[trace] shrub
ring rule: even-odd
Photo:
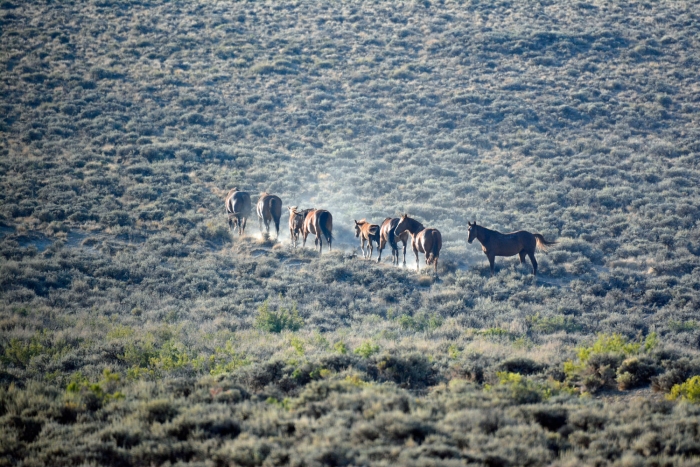
[[[379,346],[369,341],[365,341],[365,342],[355,349],[352,352],[364,358],[368,358],[374,354],[379,353]]]
[[[534,374],[543,370],[543,366],[527,358],[515,358],[504,361],[498,367],[503,371],[509,373],[516,373],[526,375]]]
[[[279,333],[284,330],[297,331],[304,325],[304,321],[299,315],[297,308],[296,303],[293,304],[291,310],[285,308],[281,308],[276,312],[270,311],[267,299],[258,309],[258,313],[255,319],[254,327],[266,332]]]
[[[419,313],[418,315],[412,316],[404,314],[398,317],[397,320],[400,326],[404,329],[419,332],[426,331],[430,332],[435,330],[443,324],[443,319],[438,315],[434,313],[430,314],[424,313]]]
[[[521,404],[536,403],[548,399],[551,395],[551,389],[546,386],[536,383],[525,378],[521,374],[507,372],[497,372],[498,385],[494,386],[487,384],[484,387],[485,391],[494,391],[501,394],[505,394],[516,403]]]
[[[681,384],[674,385],[670,393],[667,397],[671,400],[682,399],[696,404],[700,404],[700,376],[693,376],[683,383]]]
[[[650,383],[652,377],[658,373],[658,367],[653,359],[646,357],[632,357],[623,361],[617,370],[617,381],[619,390],[627,390],[643,386]]]
[[[661,375],[652,378],[652,387],[655,391],[668,392],[675,386],[681,384],[692,376],[700,375],[700,362],[686,358],[675,359],[672,355],[671,359],[661,362],[668,370]]]
[[[619,334],[601,334],[592,346],[579,348],[577,352],[578,362],[570,360],[564,363],[564,371],[567,384],[580,385],[580,389],[592,393],[604,388],[611,388],[616,381],[621,389],[636,387],[647,383],[654,373],[650,359],[630,359],[623,370],[618,372],[618,368],[625,358],[644,352],[649,352],[655,348],[658,342],[657,333],[650,333],[644,340],[636,341],[631,341]]]

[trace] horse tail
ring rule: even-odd
[[[320,214],[319,225],[321,232],[330,244],[333,239],[332,230],[332,218],[330,212],[324,212]],[[326,224],[330,222],[330,227]]]
[[[557,244],[557,242],[555,241],[548,241],[540,234],[533,234],[536,240],[536,247],[541,250],[543,251],[547,251],[549,249],[546,247]]]
[[[439,257],[439,252],[441,245],[441,235],[437,231],[432,234],[432,246],[431,251],[429,255],[428,261],[429,265]]]
[[[276,231],[279,231],[280,217],[281,219],[282,204],[280,199],[276,197],[272,197],[270,200],[270,213],[272,217],[275,224]]]

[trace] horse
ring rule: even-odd
[[[381,223],[380,234],[380,240],[378,248],[379,256],[376,262],[381,262],[382,251],[388,242],[392,250],[392,264],[399,265],[399,254],[397,238],[403,243],[403,266],[406,267],[406,249],[409,237],[409,232],[404,232],[398,237],[394,236],[394,231],[400,220],[399,218],[387,218]]]
[[[319,248],[319,253],[322,253],[322,246],[323,240],[322,236],[325,237],[330,251],[333,237],[332,234],[332,216],[329,211],[320,209],[309,210],[305,218],[303,226],[303,247],[310,232],[315,235],[315,243]]]
[[[230,230],[237,228],[239,235],[243,235],[246,226],[247,220],[251,213],[251,201],[249,193],[241,191],[238,191],[238,188],[233,188],[228,193],[225,200],[225,209],[228,216],[228,222]]]
[[[427,265],[434,264],[435,274],[437,277],[437,271],[439,254],[442,244],[442,240],[440,232],[436,229],[430,228],[426,228],[418,221],[403,214],[394,230],[394,235],[397,237],[407,231],[410,233],[411,237],[412,248],[416,257],[416,263],[417,271],[419,271],[419,267],[418,252],[425,253],[425,260]]]
[[[309,212],[314,210],[314,208],[298,211],[296,206],[286,208],[290,211],[289,223],[289,227],[291,240],[293,248],[296,248],[299,237],[299,234],[303,236],[304,226],[304,222],[306,217]]]
[[[468,243],[471,244],[475,238],[482,244],[482,250],[486,255],[490,264],[491,276],[495,275],[495,267],[494,262],[496,256],[510,256],[519,255],[520,264],[524,263],[526,254],[529,257],[533,267],[533,275],[536,276],[538,265],[534,254],[536,249],[540,249],[546,251],[548,246],[556,244],[556,241],[548,241],[540,234],[534,234],[527,231],[518,231],[505,234],[477,225],[476,222],[472,223],[468,222]]]
[[[371,224],[364,219],[359,221],[355,220],[355,236],[360,238],[360,247],[363,253],[363,258],[371,258],[373,251],[373,240],[379,247],[380,239],[380,229],[379,225]],[[365,252],[365,242],[368,242],[369,255],[367,256]]]
[[[260,231],[262,232],[264,223],[266,233],[269,234],[270,227],[270,223],[274,221],[276,232],[276,237],[279,237],[279,228],[282,206],[282,201],[278,196],[265,193],[262,194],[256,206],[257,215],[258,215]]]

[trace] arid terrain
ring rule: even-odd
[[[0,465],[15,466],[283,466],[547,466],[692,466],[700,461],[700,6],[697,1],[447,1],[373,2],[345,1],[236,2],[143,0],[35,1],[0,1]],[[443,234],[437,278],[416,268],[410,246],[406,268],[392,266],[388,248],[379,263],[362,259],[352,220],[380,221],[406,213]],[[501,231],[529,230],[559,243],[538,254],[538,277],[515,257],[497,258],[494,277],[478,242],[467,244],[467,221]],[[229,231],[223,200],[232,187],[250,192],[254,203],[263,191],[281,196],[284,207],[279,238],[262,236],[254,213],[242,238]],[[325,208],[333,214],[334,249],[316,253],[311,235],[304,248],[291,248],[286,206]]]

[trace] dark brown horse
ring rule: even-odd
[[[394,233],[397,237],[408,230],[411,236],[412,248],[416,256],[416,263],[417,271],[419,271],[419,267],[418,252],[425,253],[425,260],[427,265],[434,264],[435,270],[435,274],[437,277],[437,271],[439,254],[442,244],[442,240],[440,232],[436,229],[430,228],[426,228],[419,222],[411,218],[405,214],[401,216],[398,224],[395,229]]]
[[[494,262],[496,256],[510,256],[519,255],[520,263],[524,263],[526,254],[530,258],[533,268],[533,273],[536,277],[538,265],[535,256],[535,250],[538,249],[546,250],[548,246],[558,243],[554,241],[546,241],[541,234],[535,234],[525,231],[518,231],[505,234],[477,225],[476,222],[472,223],[468,223],[468,243],[472,243],[475,238],[482,244],[482,249],[488,259],[492,276],[495,275],[495,269]]]
[[[363,253],[363,258],[371,258],[373,251],[373,240],[379,247],[380,237],[380,229],[379,225],[371,224],[364,219],[359,221],[355,220],[355,236],[360,238],[360,247]],[[369,256],[365,252],[365,242],[368,242]]]
[[[282,201],[277,195],[271,195],[267,193],[263,193],[260,198],[256,206],[256,209],[259,220],[260,231],[262,232],[264,223],[266,233],[269,233],[270,227],[270,223],[274,221],[277,238],[279,235],[279,226],[282,208]]]
[[[322,252],[323,237],[325,237],[328,244],[329,250],[331,250],[332,238],[332,216],[330,212],[326,210],[318,210],[314,209],[307,213],[304,221],[303,232],[303,247],[310,232],[315,235],[315,245],[319,247],[319,253]]]
[[[229,191],[225,200],[225,206],[230,230],[237,228],[239,235],[243,235],[246,226],[247,220],[251,213],[251,201],[249,193],[241,191],[238,191],[238,188],[234,188]]]
[[[297,247],[298,240],[300,235],[304,236],[303,235],[304,227],[304,222],[306,217],[309,212],[314,210],[313,208],[304,210],[298,210],[296,206],[292,207],[287,207],[290,213],[289,222],[289,227],[291,240],[293,248]]]
[[[403,266],[406,266],[406,248],[409,241],[409,233],[406,231],[402,233],[399,237],[396,237],[394,231],[400,220],[400,218],[386,218],[383,222],[380,229],[380,242],[378,247],[379,255],[377,262],[381,262],[381,254],[387,243],[390,245],[392,252],[392,264],[399,265],[399,258],[398,239],[403,243]]]

